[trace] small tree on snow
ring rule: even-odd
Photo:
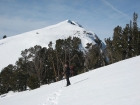
[[[3,39],[7,38],[6,34],[5,36],[4,34]]]

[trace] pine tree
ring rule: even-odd
[[[107,50],[110,63],[112,63],[122,60],[135,56],[139,55],[140,53],[140,35],[138,29],[137,21],[138,15],[135,13],[134,12],[133,19],[133,25],[131,20],[130,23],[131,24],[126,24],[126,26],[123,30],[120,26],[118,26],[115,28],[114,29],[113,39],[111,41],[110,38],[106,39],[105,40],[105,41],[107,45]]]
[[[11,65],[9,65],[2,70],[0,74],[0,86],[1,90],[0,88],[0,94],[6,93],[11,90],[12,90],[12,85],[13,83],[12,78],[14,67],[14,66],[10,64]]]
[[[39,87],[40,87],[39,81],[37,77],[38,76],[32,75],[28,78],[27,85],[28,85],[30,89],[35,89]]]
[[[3,39],[7,38],[6,34],[5,36],[4,34]]]

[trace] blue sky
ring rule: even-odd
[[[140,1],[138,0],[0,0],[0,40],[3,36],[4,35],[11,36],[37,29],[46,27],[47,26],[55,24],[68,19],[75,21],[76,21],[82,25],[85,29],[95,32],[103,41],[104,39],[105,38],[112,37],[114,28],[119,25],[123,27],[132,19],[132,16],[134,12],[138,13],[139,16],[140,12]],[[138,25],[140,24],[140,20],[138,17]]]

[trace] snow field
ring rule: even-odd
[[[11,93],[7,94],[3,97],[0,98],[0,105],[140,105],[140,83],[139,85],[140,77],[140,69],[139,71],[140,66],[139,64],[140,60],[140,56],[133,58],[118,62],[118,63],[113,64],[93,70],[79,75],[71,78],[70,79],[72,85],[65,87],[66,83],[65,79],[58,82],[48,85],[44,85],[39,88],[34,90],[21,92],[17,93]]]

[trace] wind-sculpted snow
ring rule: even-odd
[[[44,85],[37,89],[33,90],[29,90],[22,92],[17,93],[10,92],[7,94],[1,95],[0,100],[0,105],[140,105],[140,83],[139,85],[140,77],[140,69],[139,71],[140,65],[139,66],[140,60],[140,56],[133,58],[110,65],[90,71],[74,77],[70,78],[71,84],[73,84],[65,88],[66,82],[65,80],[58,81],[60,82],[53,83],[49,85]]]
[[[22,50],[27,49],[36,45],[40,45],[43,47],[47,47],[49,42],[51,41],[53,42],[53,46],[55,46],[55,41],[59,39],[64,39],[70,37],[68,36],[74,37],[78,37],[80,38],[82,42],[81,49],[84,49],[87,43],[91,43],[95,44],[94,37],[95,34],[84,29],[81,25],[76,22],[68,20],[64,21],[55,25],[50,26],[45,28],[40,29],[28,32],[18,35],[11,37],[10,37],[0,40],[0,71],[5,67],[9,65],[10,64],[15,64],[15,63],[21,55],[20,55]]]

